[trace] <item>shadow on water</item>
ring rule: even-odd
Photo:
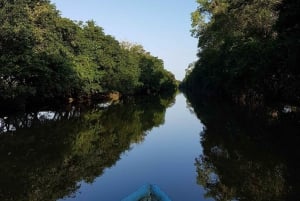
[[[205,128],[201,135],[201,143],[203,147],[203,154],[196,159],[197,179],[198,184],[203,186],[206,190],[206,196],[219,201],[235,200],[252,201],[271,201],[300,200],[299,160],[300,156],[299,148],[300,142],[300,114],[298,110],[290,106],[283,105],[274,107],[258,106],[254,108],[237,106],[231,105],[221,100],[205,100],[205,98],[198,97],[191,94],[187,94],[190,106],[193,108],[194,112],[203,123]]]
[[[174,96],[166,98],[152,97],[124,100],[117,104],[97,104],[90,108],[79,106],[71,106],[67,109],[60,111],[45,111],[29,112],[24,114],[11,116],[8,115],[0,117],[0,201],[19,201],[23,200],[38,201],[52,201],[67,196],[72,196],[79,187],[80,181],[93,182],[95,178],[103,174],[104,169],[113,166],[120,158],[121,154],[130,149],[132,144],[142,142],[149,131],[154,127],[161,125],[164,121],[166,108],[170,106],[174,103]]]

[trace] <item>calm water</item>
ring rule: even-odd
[[[75,198],[63,199],[66,200],[88,200],[92,201],[100,200],[115,201],[120,200],[130,193],[136,190],[145,183],[151,183],[156,184],[167,193],[171,197],[173,201],[194,200],[204,200],[203,195],[203,190],[201,186],[197,185],[197,175],[195,163],[195,159],[201,154],[202,149],[200,145],[200,133],[203,128],[201,122],[186,108],[186,100],[183,95],[178,95],[175,104],[168,108],[165,114],[165,119],[164,123],[148,131],[142,142],[131,144],[130,149],[121,154],[120,160],[116,162],[113,167],[104,170],[104,174],[96,178],[93,183],[82,182],[79,190]]]
[[[157,184],[174,201],[229,200],[268,200],[272,201],[289,200],[299,200],[299,167],[296,162],[299,157],[299,116],[294,107],[272,108],[257,112],[242,111],[237,112],[232,106],[218,102],[206,101],[189,96],[189,102],[181,93],[175,97],[134,99],[112,104],[96,104],[91,107],[79,106],[70,106],[61,110],[46,108],[17,115],[0,115],[0,200],[5,201],[97,201],[119,201],[146,183]]]

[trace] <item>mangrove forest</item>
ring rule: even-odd
[[[92,20],[86,22],[76,21],[62,17],[56,7],[48,0],[6,0],[0,2],[0,102],[13,103],[19,105],[26,105],[30,103],[38,103],[53,100],[63,100],[71,98],[86,99],[95,96],[112,92],[118,92],[124,95],[143,94],[156,94],[164,91],[175,91],[177,85],[174,75],[170,72],[164,69],[163,61],[147,52],[141,45],[125,41],[118,41],[113,36],[105,34],[102,28]]]

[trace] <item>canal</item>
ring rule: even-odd
[[[299,115],[295,108],[286,105],[281,108],[264,108],[258,111],[236,108],[221,101],[206,101],[189,96],[189,102],[182,93],[172,97],[151,97],[124,100],[116,102],[89,105],[71,105],[59,109],[48,107],[19,114],[0,114],[0,198],[4,201],[43,201],[119,201],[145,184],[156,184],[174,201],[237,200],[286,200],[298,198],[299,187],[298,166],[294,159],[300,157],[297,147],[299,143]]]

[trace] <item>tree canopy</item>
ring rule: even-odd
[[[298,38],[299,34],[299,21],[300,5],[299,1],[289,0],[244,1],[238,0],[231,1],[225,0],[198,0],[198,7],[192,14],[192,35],[200,39],[198,45],[199,48],[198,59],[192,71],[188,73],[184,80],[182,85],[192,91],[197,92],[202,91],[225,95],[232,97],[246,97],[246,99],[267,99],[289,101],[300,101],[299,74],[299,42]]]
[[[174,75],[164,69],[163,61],[147,52],[139,45],[117,41],[113,36],[105,34],[102,28],[93,21],[78,22],[62,17],[56,7],[47,0],[19,0],[11,1],[5,0],[0,2],[0,100],[10,100],[28,102],[33,99],[38,101],[56,98],[91,96],[98,93],[105,93],[111,91],[117,91],[123,94],[148,93],[156,93],[177,88]]]

